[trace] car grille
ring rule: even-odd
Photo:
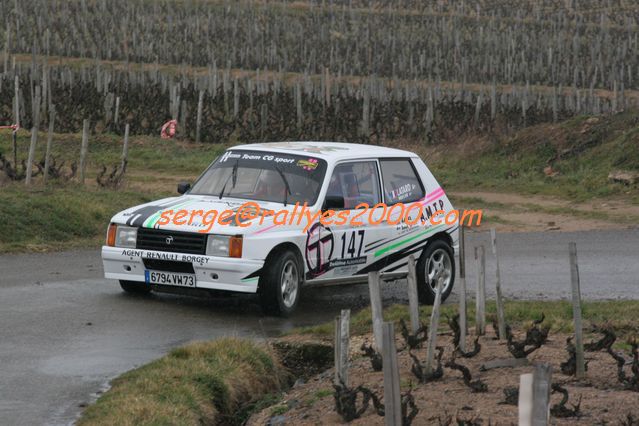
[[[145,228],[139,228],[137,234],[136,248],[140,249],[193,254],[205,254],[206,250],[206,242],[207,235],[203,234],[169,231]]]

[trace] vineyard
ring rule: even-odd
[[[93,131],[122,133],[127,122],[132,134],[156,134],[167,119],[177,118],[180,137],[207,142],[300,139],[326,139],[375,143],[398,139],[435,144],[450,132],[489,131],[497,126],[516,127],[557,120],[579,114],[602,114],[637,106],[639,74],[639,6],[628,0],[554,2],[485,0],[477,2],[424,2],[412,0],[367,1],[363,0],[302,1],[160,0],[155,1],[95,0],[1,0],[5,13],[0,88],[0,116],[5,123],[19,123],[23,128],[45,127],[54,108],[56,132],[78,132],[87,118]]]

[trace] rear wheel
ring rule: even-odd
[[[269,315],[286,316],[292,314],[298,304],[302,281],[303,270],[297,255],[292,250],[287,250],[270,255],[259,281],[259,293],[261,305],[264,313]]]
[[[455,275],[455,266],[453,250],[447,243],[441,240],[434,240],[427,245],[420,258],[417,265],[418,291],[419,299],[421,303],[432,305],[435,300],[435,289],[438,282],[441,282],[442,296],[442,303],[450,294],[454,285]]]
[[[151,289],[149,285],[143,282],[130,281],[120,280],[120,285],[123,290],[128,293],[139,294],[146,294],[150,293]]]

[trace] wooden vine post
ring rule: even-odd
[[[463,212],[462,210],[459,223],[459,282],[460,286],[459,305],[459,315],[460,335],[459,348],[462,352],[466,352],[467,319],[467,302],[466,279],[465,252],[465,233],[463,221]]]
[[[419,304],[416,272],[415,259],[413,255],[410,255],[408,261],[408,271],[407,280],[409,304],[410,318],[412,333],[416,334],[420,328],[419,313]]]
[[[496,303],[498,324],[499,340],[506,340],[506,326],[501,286],[500,271],[499,258],[497,249],[496,234],[495,228],[491,228],[490,232],[491,236],[491,240],[492,252],[495,257],[496,273]]]
[[[579,275],[576,243],[572,242],[569,245],[569,250],[571,274],[571,286],[574,324],[575,334],[576,366],[576,377],[581,380],[585,378],[585,365],[584,356],[583,335],[580,288],[580,284]]]

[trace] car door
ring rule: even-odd
[[[386,210],[384,214],[385,220],[379,227],[377,234],[381,239],[365,249],[369,252],[370,261],[367,270],[378,270],[384,272],[396,272],[404,270],[407,264],[407,259],[410,254],[419,254],[425,245],[425,239],[420,237],[420,233],[424,230],[424,217],[419,215],[420,209],[425,193],[425,188],[410,158],[379,158],[382,184],[382,195]]]
[[[341,197],[344,201],[344,208],[335,210],[334,216],[329,219],[331,223],[328,227],[333,236],[333,251],[328,262],[328,272],[325,277],[337,278],[357,275],[369,264],[366,246],[380,239],[381,228],[374,222],[381,222],[382,209],[380,204],[382,199],[378,165],[376,160],[358,160],[339,162],[335,167],[329,181],[326,197]]]

